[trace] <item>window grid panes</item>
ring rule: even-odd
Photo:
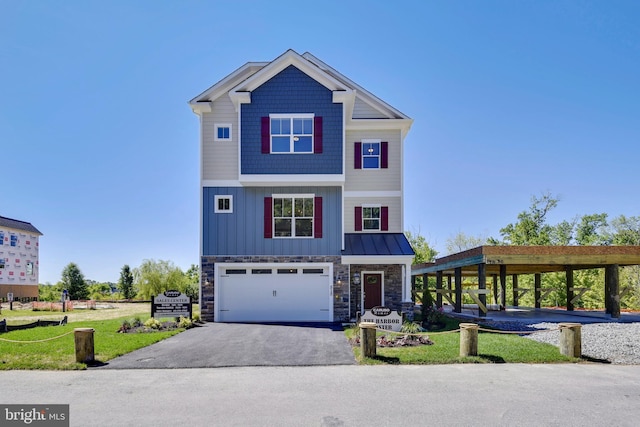
[[[380,207],[363,207],[362,211],[363,223],[363,230],[380,230]]]
[[[302,118],[292,117],[286,117],[282,118],[271,118],[271,153],[313,153],[313,117],[306,117]]]
[[[281,198],[273,198],[274,237],[313,237],[313,227],[314,201],[312,197],[302,197],[298,198],[294,197],[285,197]]]

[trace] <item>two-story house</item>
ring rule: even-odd
[[[201,312],[203,320],[227,322],[312,321],[327,322],[352,320],[363,310],[378,306],[407,311],[411,309],[411,265],[414,253],[403,232],[403,143],[412,120],[309,53],[301,55],[291,49],[270,62],[249,62],[191,100],[189,105],[200,118],[201,256]]]
[[[39,262],[39,237],[43,234],[30,223],[0,216],[0,300],[7,300],[7,295],[12,293],[14,300],[29,301],[38,299]]]

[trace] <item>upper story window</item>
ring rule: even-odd
[[[10,246],[16,247],[15,246],[17,245],[18,237],[17,235],[11,235],[10,242]]]
[[[214,213],[233,213],[233,200],[232,196],[228,195],[216,195],[214,198]]]
[[[214,124],[214,141],[230,141],[232,133],[232,124]]]
[[[314,196],[305,196],[279,197],[273,196],[273,221],[274,237],[313,237],[314,203]]]
[[[26,264],[26,274],[30,276],[34,274],[33,265],[34,264],[30,261],[29,260]]]
[[[313,140],[314,134],[313,130],[314,118],[313,114],[270,114],[271,153],[314,153],[314,145]]]
[[[380,229],[381,210],[380,206],[370,207],[362,206],[362,226],[363,230],[370,230],[379,231]]]
[[[380,141],[367,140],[363,140],[361,145],[362,147],[362,169],[380,169]]]
[[[3,245],[4,243],[4,232],[2,231],[0,231],[0,245]]]

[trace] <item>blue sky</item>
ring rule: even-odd
[[[308,51],[415,120],[405,144],[405,229],[422,234],[444,256],[447,239],[457,234],[499,237],[499,230],[529,206],[531,196],[549,192],[562,200],[549,219],[551,224],[583,214],[640,215],[638,192],[640,129],[640,7],[639,1],[424,1],[202,1],[18,1],[0,0],[0,159],[3,190],[0,200],[0,215],[30,222],[45,233],[40,242],[40,282],[56,283],[68,262],[76,262],[87,279],[115,282],[124,263],[136,268],[144,259],[171,260],[184,270],[198,262],[198,121],[186,102],[248,61],[271,61],[289,48],[301,53]]]

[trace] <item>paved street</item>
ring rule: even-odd
[[[581,426],[585,425],[636,426],[640,412],[640,367],[590,364],[528,365],[492,365],[384,366],[258,367],[200,369],[93,370],[66,372],[10,371],[0,372],[1,403],[70,403],[71,426],[218,426],[382,426],[413,425],[466,426]]]

